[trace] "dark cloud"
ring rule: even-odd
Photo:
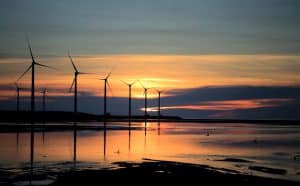
[[[167,97],[165,102],[173,103],[169,105],[184,104],[191,104],[200,101],[213,101],[230,100],[253,99],[261,99],[284,98],[289,98],[300,99],[300,87],[296,86],[249,86],[221,86],[217,87],[210,87],[196,88],[185,90],[174,90],[167,93],[175,95],[177,99],[172,101],[172,97]]]
[[[175,90],[170,93],[176,94],[174,96],[165,98],[163,102],[168,104],[168,106],[187,105],[192,105],[198,103],[210,101],[242,100],[267,99],[291,99],[291,101],[285,102],[277,106],[272,107],[268,107],[243,109],[225,111],[201,110],[195,110],[181,109],[169,110],[163,111],[167,114],[175,113],[179,113],[186,117],[190,117],[219,118],[228,118],[251,119],[300,119],[299,113],[300,111],[300,87],[294,86],[295,87],[285,86],[268,87],[258,86],[226,86],[222,87],[208,87],[198,88],[186,90]]]
[[[203,109],[199,110],[185,109],[177,109],[163,110],[161,114],[168,115],[176,115],[188,118],[226,118],[249,119],[300,119],[300,87],[277,86],[277,87],[244,86],[243,86],[229,86],[225,87],[206,87],[184,90],[174,90],[170,92],[174,95],[162,98],[161,102],[164,107],[172,106],[189,105],[218,101],[268,99],[272,100],[273,99],[287,99],[290,100],[274,106],[270,106],[255,108],[247,108],[231,110],[207,110]],[[95,96],[91,93],[79,94],[78,101],[78,111],[99,114],[103,114],[103,97]],[[69,94],[65,96],[48,97],[47,110],[61,110],[72,111],[73,107],[73,96]],[[126,115],[128,106],[128,98],[110,97],[108,101],[108,109],[111,114],[119,114]],[[144,113],[139,109],[144,107],[144,99],[133,99],[133,114],[142,114]],[[0,100],[1,110],[15,109],[15,102],[14,98],[6,100]],[[21,99],[22,109],[30,109],[29,97]],[[149,99],[149,107],[157,107],[157,99]],[[37,97],[37,109],[41,109],[41,97]],[[150,114],[156,114],[154,111]]]

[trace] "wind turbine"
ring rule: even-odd
[[[147,114],[148,116],[147,111],[147,93],[150,88],[146,88],[141,82],[140,80],[139,82],[143,88],[144,90],[144,97],[145,95],[144,102],[144,107],[145,105],[144,111],[144,115],[146,121],[147,118]]]
[[[104,78],[102,79],[98,79],[104,81],[104,104],[103,117],[106,118],[107,114],[107,85],[109,88],[111,92],[111,88],[109,84],[108,80],[111,75],[111,70],[108,75]]]
[[[69,90],[69,92],[71,92],[74,85],[74,113],[76,117],[77,111],[77,83],[78,75],[87,74],[91,74],[89,73],[79,72],[75,65],[73,60],[70,54],[68,52],[68,56],[72,64],[74,71],[74,77],[73,81]]]
[[[42,94],[42,108],[44,114],[46,110],[46,101],[47,91],[45,87],[41,92]]]
[[[35,110],[35,65],[48,68],[54,69],[55,68],[45,65],[41,64],[36,62],[34,57],[33,54],[31,46],[28,38],[27,37],[28,48],[30,53],[31,59],[32,60],[31,64],[25,71],[17,80],[17,83],[30,69],[31,71],[31,103],[31,109],[32,117]]]
[[[21,88],[18,84],[16,81],[14,84],[16,89],[17,95],[17,103],[16,101],[17,105],[16,110],[18,114],[20,110],[20,91],[25,89],[23,88]]]
[[[131,94],[132,86],[137,82],[135,81],[131,82],[133,83],[128,83],[122,80],[121,80],[124,84],[128,86],[129,90],[129,104],[128,111],[128,115],[129,123],[131,120]]]
[[[161,94],[164,92],[161,90],[156,89],[158,90],[156,90],[158,94],[158,111],[157,109],[158,113],[158,117],[157,115],[159,121],[161,117]]]

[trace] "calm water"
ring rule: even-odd
[[[123,130],[129,124],[125,123],[107,123],[108,129],[112,128],[115,130],[91,130],[79,131],[41,132],[34,132],[34,148],[31,148],[31,136],[30,132],[15,133],[0,133],[0,167],[2,171],[9,171],[14,174],[23,174],[27,171],[29,166],[33,167],[33,172],[58,172],[70,170],[71,168],[86,169],[92,169],[102,167],[112,167],[111,162],[122,161],[142,161],[142,158],[148,158],[162,160],[170,160],[200,164],[206,164],[214,167],[231,169],[248,174],[252,174],[269,177],[274,177],[300,181],[300,157],[296,158],[294,157],[300,154],[300,127],[296,126],[280,125],[246,124],[180,123],[162,122],[159,130],[157,123],[149,123],[147,126],[147,131],[144,130],[144,123],[131,123],[137,130]],[[248,167],[254,165],[275,168],[285,169],[288,173],[284,175],[279,175],[250,170]],[[237,158],[252,161],[248,163],[218,161],[227,158]],[[104,125],[101,123],[88,123],[91,125]],[[48,179],[55,179],[51,177]]]

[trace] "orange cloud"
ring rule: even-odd
[[[217,111],[215,110],[222,111],[227,111],[245,109],[252,109],[261,108],[272,107],[276,107],[288,102],[292,101],[292,99],[284,98],[273,98],[269,99],[253,99],[233,100],[213,101],[208,101],[202,102],[198,104],[192,105],[183,105],[173,106],[161,107],[161,110],[177,109],[194,110],[202,110]],[[157,112],[158,108],[156,107],[152,107],[147,109],[150,112]],[[142,111],[145,108],[141,108]]]

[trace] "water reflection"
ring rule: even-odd
[[[129,118],[129,122],[128,133],[128,151],[130,154],[131,150],[131,121]]]
[[[45,138],[46,124],[45,126],[46,122],[44,120],[43,124],[42,135],[42,139],[43,145],[45,142]]]
[[[105,161],[106,159],[106,137],[107,133],[106,135],[107,131],[107,124],[105,119],[104,121],[103,136],[103,157]]]
[[[158,135],[160,135],[160,116],[158,120],[157,127]]]
[[[30,174],[29,185],[31,185],[31,183],[33,179],[32,180],[33,176],[33,172],[34,156],[34,143],[35,137],[34,128],[34,124],[33,121],[30,127]]]
[[[147,118],[145,118],[144,125],[144,134],[146,137],[147,133]]]
[[[16,134],[16,146],[18,149],[19,145],[19,131],[17,131]]]
[[[94,124],[99,126],[103,125],[103,130],[78,130],[79,124],[73,123],[74,127],[72,131],[54,131],[48,132],[44,131],[34,131],[32,126],[28,132],[4,133],[0,133],[0,167],[6,167],[9,162],[11,166],[26,162],[30,161],[30,174],[34,173],[35,166],[39,166],[44,163],[55,162],[68,162],[73,160],[73,164],[78,166],[78,162],[98,162],[102,164],[118,161],[139,161],[143,158],[148,158],[170,160],[211,165],[234,169],[238,169],[238,167],[232,167],[228,164],[214,161],[214,159],[228,157],[236,157],[250,160],[256,163],[276,167],[284,168],[288,170],[288,174],[293,174],[300,171],[300,162],[292,158],[300,152],[300,127],[294,126],[265,126],[261,125],[229,124],[225,125],[219,124],[201,124],[187,123],[181,124],[161,122],[162,123],[148,121],[146,131],[143,123],[127,122],[116,125],[108,122]],[[43,132],[47,137],[47,143],[43,138]],[[160,135],[161,125],[163,128],[163,135]],[[209,130],[210,136],[206,135]]]
[[[76,165],[77,157],[77,124],[75,121],[73,124],[73,160],[74,166]]]

